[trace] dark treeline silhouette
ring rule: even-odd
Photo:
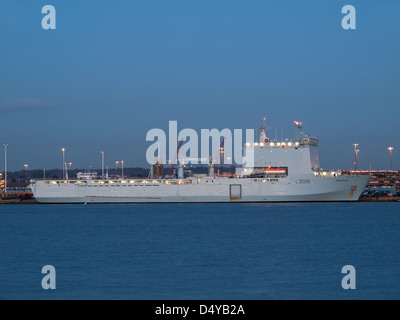
[[[31,179],[61,179],[63,174],[62,169],[47,169],[45,170],[28,170],[26,173],[26,170],[22,170],[10,172],[7,173],[7,181],[11,183],[15,183],[24,182]],[[150,168],[124,168],[124,177],[129,178],[140,178],[147,177],[149,174]],[[208,172],[208,166],[189,166],[184,169],[189,170],[196,174],[204,174]],[[73,169],[68,171],[68,179],[76,179],[78,172],[88,172],[88,169]],[[121,176],[122,172],[121,168],[118,169],[118,172],[115,168],[113,169],[109,169],[108,173],[110,177]],[[222,171],[226,173],[234,171],[234,166],[224,167]],[[99,178],[101,175],[101,169],[93,169],[89,171],[98,173]],[[164,169],[164,174],[168,174],[168,169],[166,165]],[[221,167],[218,165],[215,169],[220,171]],[[104,172],[106,175],[106,170]]]
[[[45,170],[28,170],[27,172],[24,170],[16,171],[7,173],[7,180],[11,182],[25,181],[27,179],[61,179],[63,174],[62,169],[47,169]],[[143,168],[124,168],[124,177],[146,177],[149,173],[149,169]],[[69,179],[73,179],[77,177],[78,172],[88,172],[88,169],[73,169],[67,171]],[[110,177],[116,175],[116,169],[109,169],[108,173]],[[96,172],[101,177],[101,169],[92,169],[91,172]],[[121,169],[118,169],[118,176],[121,176]],[[104,173],[106,174],[106,169]]]

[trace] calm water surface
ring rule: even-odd
[[[210,204],[152,205],[0,205],[0,299],[258,299],[400,299],[400,203],[337,203],[315,204]],[[44,265],[53,265],[57,271],[57,290],[44,291],[41,286],[43,276],[40,271]],[[343,290],[341,286],[343,276],[341,272],[343,265],[353,265],[357,271],[357,290]]]

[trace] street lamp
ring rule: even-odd
[[[121,161],[122,167],[122,180],[124,177],[124,161]]]
[[[119,161],[114,162],[116,163],[116,176],[118,176],[118,167]]]
[[[65,166],[64,168],[65,162],[65,150],[67,149],[63,148],[61,150],[63,154],[63,160],[62,164],[63,164],[62,166],[63,170],[63,174],[62,179],[66,178],[65,177]]]
[[[102,159],[102,179],[104,179],[104,151],[101,151]]]
[[[69,170],[72,171],[72,163],[71,162],[67,165],[69,165]],[[67,176],[68,176],[68,175],[67,174]],[[68,178],[67,179],[68,181]]]
[[[392,169],[392,151],[395,149],[393,147],[389,147],[388,149],[390,153],[390,172]]]
[[[8,144],[4,144],[5,150],[5,173],[4,184],[5,182],[4,187],[5,185],[4,190],[5,194],[7,191],[7,148]]]
[[[26,181],[28,181],[28,169],[29,165],[27,164],[24,165],[24,166],[26,170]]]
[[[354,167],[355,165],[355,170],[359,169],[358,168],[358,154],[359,150],[357,148],[358,144],[353,144],[354,146],[355,158]]]
[[[65,178],[63,179],[68,180],[68,169],[67,162],[64,163],[65,174]]]

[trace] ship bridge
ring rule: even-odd
[[[246,159],[250,159],[242,167],[237,169],[236,173],[240,176],[267,174],[270,172],[278,173],[277,172],[283,173],[283,169],[286,176],[290,174],[309,174],[320,169],[318,149],[319,143],[319,138],[307,135],[302,132],[302,122],[295,122],[295,126],[298,131],[296,136],[297,140],[292,140],[286,139],[282,141],[269,139],[266,134],[266,127],[260,127],[260,141],[252,144],[248,142],[245,146]]]

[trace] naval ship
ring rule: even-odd
[[[332,202],[357,201],[370,179],[369,175],[345,175],[338,171],[327,171],[320,168],[318,151],[319,139],[300,132],[303,123],[295,122],[295,126],[300,131],[294,139],[281,141],[268,139],[265,125],[260,128],[260,140],[251,144],[247,142],[243,147],[245,152],[250,152],[253,157],[253,161],[244,163],[241,167],[236,168],[235,174],[223,174],[216,171],[212,160],[209,164],[208,174],[196,175],[189,176],[185,175],[184,164],[180,163],[176,174],[164,176],[162,164],[156,164],[152,167],[150,176],[146,179],[114,178],[109,178],[108,175],[99,177],[95,174],[78,174],[77,179],[47,180],[32,180],[30,187],[38,203],[46,203],[50,204],[63,203],[89,204],[96,203],[217,203],[284,202]]]

